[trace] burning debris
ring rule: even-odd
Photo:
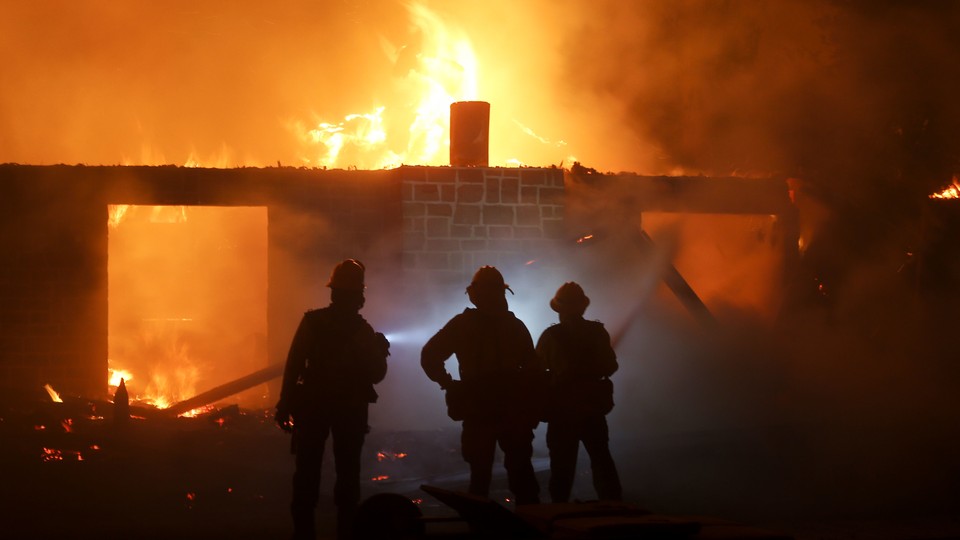
[[[955,175],[952,180],[952,184],[943,190],[929,195],[929,198],[934,199],[960,199],[960,179]]]

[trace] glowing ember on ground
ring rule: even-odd
[[[590,234],[579,238],[575,241],[579,244],[583,244],[585,242],[593,239],[594,235]]]
[[[85,461],[79,451],[65,451],[44,447],[42,449],[41,461],[46,462],[65,461],[65,459],[69,459],[79,461]]]
[[[378,461],[391,460],[396,460],[405,458],[409,454],[401,452],[396,453],[387,451],[381,451],[377,453],[377,457]]]
[[[387,480],[390,478],[388,475],[380,475],[378,476],[372,477],[371,480],[375,482]]]

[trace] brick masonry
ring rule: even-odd
[[[441,282],[461,285],[480,266],[487,264],[502,267],[521,265],[549,253],[563,236],[564,196],[564,171],[556,168],[457,168],[403,167],[398,170],[402,187],[403,266],[406,271],[424,274]]]

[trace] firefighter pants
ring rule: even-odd
[[[338,528],[349,524],[360,500],[360,477],[361,451],[367,430],[368,404],[341,406],[333,410],[315,411],[308,417],[295,419],[294,447],[296,466],[293,478],[293,494],[291,508],[296,535],[312,539],[315,520],[314,512],[318,502],[324,451],[327,438],[331,436],[336,477],[334,484],[334,502],[338,509]]]
[[[532,447],[533,431],[529,426],[521,424],[512,419],[500,420],[469,418],[463,421],[461,441],[463,458],[470,466],[470,480],[468,493],[484,497],[489,497],[496,446],[499,445],[504,454],[504,466],[507,472],[509,489],[513,493],[517,504],[534,504],[539,502],[539,487],[531,461],[533,451]]]
[[[568,502],[573,487],[580,443],[582,442],[590,458],[593,483],[599,500],[622,500],[622,490],[617,470],[609,449],[609,436],[608,427],[605,417],[601,415],[572,416],[553,418],[548,425],[546,438],[550,456],[551,473],[549,483],[549,489],[552,502]]]

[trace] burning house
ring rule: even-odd
[[[173,167],[89,167],[5,165],[0,176],[5,195],[6,313],[3,389],[7,395],[30,396],[49,384],[65,393],[104,398],[122,375],[134,393],[167,407],[207,389],[282,362],[299,313],[320,301],[324,274],[335,261],[352,255],[370,261],[372,307],[419,295],[426,286],[444,291],[460,288],[479,264],[494,264],[514,273],[553,275],[571,258],[571,250],[603,240],[602,218],[577,208],[588,203],[571,199],[564,182],[585,198],[615,198],[625,190],[639,201],[621,201],[644,210],[635,216],[686,213],[769,216],[770,224],[759,226],[776,239],[769,254],[786,262],[796,242],[795,218],[783,181],[766,180],[574,175],[557,168],[407,167],[383,171],[323,171],[286,168],[225,170]],[[430,307],[421,304],[401,309],[409,314]],[[270,398],[262,395],[256,406],[269,406]]]
[[[560,284],[575,279],[593,299],[587,316],[605,321],[620,358],[610,438],[628,499],[666,512],[722,515],[753,522],[845,515],[943,515],[955,509],[957,370],[951,335],[960,294],[959,103],[955,68],[957,4],[882,2],[634,3],[613,1],[556,3],[411,3],[373,2],[210,5],[116,7],[70,4],[9,6],[0,24],[11,82],[0,93],[0,427],[14,492],[3,516],[19,536],[115,535],[149,522],[163,522],[138,537],[226,532],[273,538],[287,518],[288,443],[270,421],[282,364],[301,313],[327,303],[326,279],[335,262],[353,256],[367,264],[367,316],[392,342],[388,374],[371,414],[364,491],[400,493],[429,510],[418,489],[424,479],[455,488],[464,475],[442,399],[418,366],[420,346],[467,302],[463,289],[478,265],[497,265],[514,291],[509,305],[535,337],[555,320],[547,302]],[[124,432],[110,421],[121,378],[134,417]],[[535,458],[543,484],[548,459],[539,430]],[[589,493],[589,479],[577,477],[579,494]]]

